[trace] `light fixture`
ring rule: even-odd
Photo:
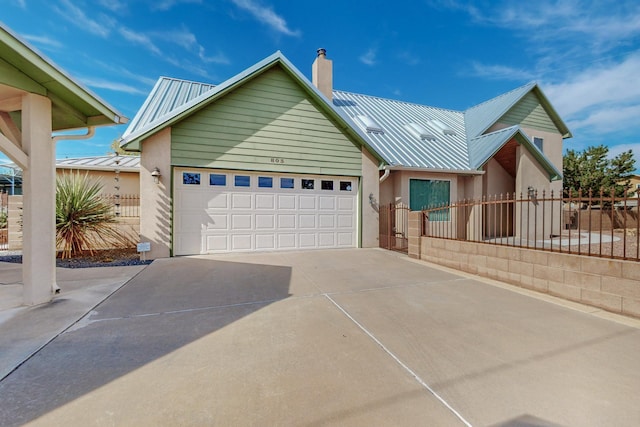
[[[153,178],[155,184],[157,184],[159,183],[159,179],[161,176],[160,169],[159,171],[158,167],[155,167],[151,173],[151,175]]]

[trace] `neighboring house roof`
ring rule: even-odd
[[[113,171],[117,169],[122,172],[139,172],[140,166],[140,156],[118,156],[111,155],[107,156],[100,156],[77,158],[56,159],[56,168],[61,169],[101,170],[104,171]]]
[[[55,131],[93,126],[120,124],[127,122],[127,118],[67,74],[43,55],[23,41],[0,22],[0,56],[5,64],[6,69],[3,73],[2,83],[15,88],[44,96],[49,97],[52,103],[52,129]],[[20,116],[20,110],[13,113]]]
[[[161,77],[121,139],[121,146],[134,151],[140,151],[140,141],[206,106],[243,83],[277,64],[281,65],[310,95],[314,97],[330,116],[346,124],[346,131],[368,148],[382,161],[392,167],[401,167],[442,171],[475,173],[511,139],[515,138],[528,149],[547,171],[551,179],[559,179],[562,175],[549,160],[529,139],[519,126],[515,126],[482,135],[526,95],[533,91],[547,113],[564,137],[571,137],[569,131],[535,82],[528,84],[464,111],[456,111],[337,90],[333,92],[333,102],[329,100],[278,51],[232,78],[216,86]]]
[[[123,156],[108,155],[104,156],[97,156],[77,158],[56,159],[56,169],[100,170],[98,171],[114,171],[117,169],[122,172],[139,172],[140,166],[140,156]],[[0,169],[5,168],[14,170],[20,175],[23,173],[15,163],[7,163],[5,164],[0,164]]]

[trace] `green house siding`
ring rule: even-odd
[[[311,102],[302,88],[279,67],[274,67],[206,107],[183,120],[172,127],[171,162],[175,166],[201,167],[281,172],[361,176],[361,149],[339,130],[333,122]]]
[[[510,126],[517,125],[534,129],[552,132],[560,132],[543,107],[534,93],[530,92],[523,98],[498,120],[498,122],[506,124]]]

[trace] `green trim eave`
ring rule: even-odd
[[[544,94],[537,84],[532,88],[535,93],[543,107],[562,135],[564,139],[572,138],[573,136],[571,132],[560,116],[553,107],[550,102]]]
[[[503,148],[506,143],[515,138],[518,143],[525,146],[529,152],[533,155],[536,160],[545,170],[548,174],[550,181],[562,180],[562,174],[547,158],[523,132],[518,126],[505,140],[505,141],[492,152],[476,169],[480,172],[488,162],[491,159]]]
[[[73,120],[57,121],[55,116],[52,124],[55,131],[91,126],[122,124],[127,123],[128,119],[119,112],[72,78],[41,54],[21,40],[0,22],[0,83],[32,93],[49,97],[52,102],[52,109],[60,108],[64,113],[74,109]],[[10,73],[4,72],[10,70]]]

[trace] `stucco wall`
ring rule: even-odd
[[[362,212],[361,219],[362,223],[361,228],[361,244],[363,248],[379,247],[379,222],[378,206],[376,203],[380,198],[379,187],[379,176],[378,161],[363,146],[362,151],[362,185],[361,202]],[[370,203],[370,195],[372,199]]]
[[[56,172],[57,176],[70,173],[83,175],[86,174],[92,179],[98,180],[103,186],[102,194],[114,194],[118,192],[122,195],[140,195],[139,172],[125,172],[121,171],[118,175],[120,189],[116,191],[115,187],[116,183],[114,179],[116,175],[114,171],[104,171],[62,168],[57,168]]]
[[[140,190],[141,198],[140,221],[140,234],[141,242],[151,242],[151,251],[145,254],[146,259],[169,257],[171,253],[171,154],[170,146],[172,129],[168,128],[143,141],[140,169]],[[151,174],[155,167],[159,168],[161,175],[159,182],[155,183]]]

